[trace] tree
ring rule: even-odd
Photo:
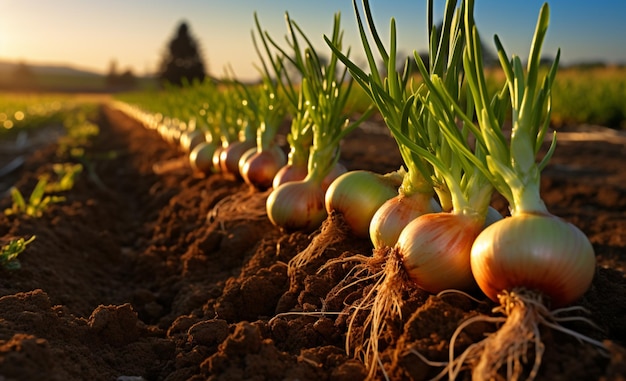
[[[205,66],[199,51],[199,46],[195,39],[190,33],[189,28],[186,22],[181,22],[178,27],[176,34],[167,46],[167,50],[162,60],[158,76],[161,81],[166,82],[180,86],[186,82],[192,83],[195,80],[203,81],[205,77]]]
[[[113,60],[110,63],[109,67],[109,71],[107,74],[105,78],[105,82],[107,86],[112,87],[117,85],[118,72],[117,67],[117,61]]]

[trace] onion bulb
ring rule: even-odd
[[[380,248],[385,246],[392,247],[395,245],[400,234],[410,221],[424,214],[436,212],[440,212],[441,208],[430,194],[418,193],[407,195],[401,193],[383,203],[373,216],[371,220],[369,228],[370,238],[375,248]]]
[[[200,132],[196,134],[195,131],[199,131],[195,129],[194,133],[191,133],[188,138],[189,139],[187,144],[188,148],[188,152],[192,150],[199,144],[206,141],[206,138],[204,133]]]
[[[566,305],[581,297],[591,284],[595,271],[595,256],[593,248],[585,234],[572,224],[550,214],[521,213],[491,224],[476,238],[471,253],[471,265],[474,276],[481,290],[492,300],[498,301],[498,295],[505,290],[512,290],[519,287],[539,291],[550,298],[554,306]]]
[[[263,190],[271,188],[274,177],[279,169],[285,165],[287,161],[286,153],[277,145],[272,145],[271,147],[262,151],[257,151],[253,153],[247,150],[248,157],[245,153],[239,161],[241,175],[246,183],[253,186],[258,189]]]
[[[212,159],[213,171],[217,173],[221,173],[222,172],[222,168],[220,159],[221,153],[225,148],[224,144],[219,144],[214,152]]]
[[[238,162],[238,170],[240,175],[242,174],[243,170],[243,168],[246,162],[252,155],[256,154],[257,150],[256,146],[249,149],[242,154]]]
[[[239,165],[239,161],[244,153],[252,148],[256,147],[256,142],[251,139],[249,140],[242,140],[233,142],[220,151],[219,156],[219,165],[222,172],[232,174],[236,176],[240,176]]]
[[[444,212],[424,214],[411,221],[402,231],[395,246],[401,255],[404,269],[411,280],[420,288],[428,292],[435,294],[447,289],[470,290],[476,286],[472,273],[470,263],[470,254],[472,246],[476,237],[482,229],[483,220],[474,214],[451,213]]]
[[[180,144],[182,149],[186,152],[190,152],[199,144],[205,141],[205,134],[201,131],[196,129],[194,130],[188,130],[181,133],[180,140]]]
[[[312,231],[318,228],[327,216],[324,201],[324,192],[319,185],[313,181],[304,180],[287,182],[272,190],[266,201],[267,214],[271,222],[275,225],[289,231],[301,230],[302,231]]]
[[[190,153],[189,156],[190,165],[194,171],[202,173],[208,173],[212,172],[214,168],[213,163],[213,157],[215,152],[218,147],[215,142],[206,142],[206,141],[196,145]]]
[[[373,216],[383,203],[398,195],[398,188],[401,183],[401,179],[385,176],[367,170],[356,170],[342,174],[331,183],[326,192],[325,199],[326,210],[329,215],[333,210],[341,214],[344,220],[355,236],[364,238],[368,237],[370,224]]]
[[[549,310],[548,304],[553,308],[568,305],[582,296],[590,286],[595,272],[595,256],[592,245],[582,231],[573,225],[547,212],[520,211],[485,228],[477,237],[472,247],[470,257],[471,268],[478,286],[491,299],[500,305],[493,310],[506,316],[495,318],[501,323],[498,329],[479,342],[467,348],[458,358],[454,359],[452,353],[449,369],[450,378],[454,378],[453,371],[467,358],[476,359],[472,371],[472,379],[493,379],[501,372],[500,367],[507,363],[507,373],[512,380],[520,378],[524,369],[522,364],[526,362],[528,346],[533,344],[535,349],[534,363],[528,379],[534,379],[541,364],[544,345],[541,340],[541,331],[539,326],[543,324],[602,348],[603,343],[561,326],[559,318],[583,321],[593,324],[586,318],[562,317],[557,310]],[[457,328],[450,343],[452,347],[461,330],[469,323],[465,323]],[[493,321],[493,317],[474,317],[472,321]],[[569,309],[561,307],[560,312]]]

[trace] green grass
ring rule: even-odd
[[[593,67],[589,68],[565,69],[558,72],[553,88],[552,118],[553,122],[558,125],[582,123],[601,125],[613,128],[626,130],[626,67]]]
[[[61,125],[65,119],[75,114],[78,109],[97,104],[110,98],[105,94],[79,94],[57,93],[35,93],[8,92],[0,94],[0,138],[13,138],[20,131],[39,128],[56,124]]]
[[[43,125],[48,125],[60,121],[58,117],[67,99],[67,96],[47,95],[20,94],[10,93],[5,93],[0,96],[0,138],[4,135],[11,135],[21,130],[31,128],[36,128]]]
[[[626,130],[626,67],[590,66],[592,67],[579,66],[570,68],[559,68],[552,89],[552,108],[551,121],[553,125],[558,126],[577,124],[591,124],[604,126],[609,128]],[[490,71],[487,77],[491,91],[495,91],[503,82],[503,74],[498,71]]]

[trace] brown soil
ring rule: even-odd
[[[301,271],[295,283],[290,284],[285,263],[309,245],[314,235],[280,233],[259,210],[267,193],[255,192],[239,180],[221,175],[195,176],[188,166],[156,175],[153,164],[181,157],[183,152],[119,112],[105,107],[98,121],[101,131],[88,151],[93,173],[84,172],[65,202],[51,206],[40,219],[0,215],[0,244],[12,237],[38,237],[19,258],[21,270],[0,269],[0,380],[362,380],[366,372],[363,364],[345,353],[346,316],[334,314],[364,293],[357,287],[327,300],[327,294],[346,274],[349,265],[337,265],[317,275],[316,270],[326,258],[372,253],[369,241],[349,236],[330,246],[319,260]],[[599,328],[580,323],[563,323],[568,327],[606,344],[608,354],[570,336],[547,329],[541,330],[546,349],[538,380],[625,380],[626,370],[626,147],[622,135],[610,141],[565,139],[576,135],[564,134],[551,163],[545,170],[542,182],[543,196],[551,212],[574,223],[587,234],[595,248],[599,266],[591,288],[579,302]],[[481,304],[459,295],[434,296],[416,290],[406,295],[404,322],[393,322],[380,343],[386,371],[393,380],[429,379],[441,369],[428,366],[405,349],[412,348],[434,361],[447,361],[451,335],[462,320],[479,313],[489,314],[494,305],[478,293]],[[342,162],[350,169],[368,169],[384,174],[401,166],[395,142],[379,128],[363,128],[348,136],[342,147]],[[55,143],[37,147],[19,172],[17,187],[28,194],[41,174],[50,172],[55,159]],[[459,351],[496,328],[485,323],[470,326],[456,343]],[[323,310],[324,314],[297,315],[277,313]],[[0,211],[10,206],[11,199],[5,195],[0,201]],[[494,205],[505,212],[505,204],[497,198]],[[238,207],[236,212],[224,213],[227,205]]]

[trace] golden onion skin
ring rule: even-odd
[[[223,144],[219,144],[216,149],[213,155],[212,161],[213,165],[213,171],[217,173],[221,173],[222,171],[221,161],[220,156],[221,158],[221,153],[225,148]]]
[[[396,243],[401,232],[412,220],[422,215],[435,212],[440,212],[441,208],[431,196],[426,194],[417,193],[409,196],[400,194],[384,202],[372,217],[369,228],[370,238],[375,248],[388,247],[393,247]]]
[[[285,183],[293,181],[300,181],[305,179],[308,173],[307,166],[305,165],[290,164],[286,164],[277,172],[273,180],[272,185],[274,189]]]
[[[522,288],[539,291],[550,299],[553,307],[563,306],[578,300],[589,288],[596,270],[594,249],[588,239],[582,231],[572,224],[558,217],[548,214],[521,213],[493,223],[481,232],[475,241],[471,251],[471,268],[479,287],[492,301],[498,301],[498,294],[505,290],[511,291],[516,288]]]
[[[343,174],[336,178],[328,187],[325,198],[326,209],[328,213],[335,211],[341,213],[345,221],[357,237],[367,238],[369,235],[369,229],[372,218],[381,205],[390,199],[398,195],[398,185],[392,181],[374,172],[363,170],[355,170]]]
[[[483,221],[475,215],[470,215],[442,212],[421,215],[410,222],[402,231],[398,239],[396,247],[403,259],[403,265],[408,275],[419,288],[435,294],[448,289],[470,291],[476,288],[470,265],[470,252],[475,239],[482,229]]]
[[[199,144],[206,141],[205,136],[203,132],[199,130],[194,130],[190,131],[186,131],[181,133],[180,140],[180,145],[184,152],[190,152]]]
[[[213,157],[215,152],[218,147],[216,143],[210,143],[205,141],[205,142],[200,143],[193,148],[189,155],[190,165],[194,171],[207,174],[213,172],[214,168],[213,163]]]
[[[220,151],[219,156],[219,164],[222,172],[232,174],[236,176],[240,176],[239,165],[239,161],[244,153],[252,148],[256,148],[256,142],[253,140],[245,140],[241,141],[235,141]]]
[[[257,151],[246,159],[241,167],[241,176],[247,184],[251,185],[260,190],[265,190],[272,187],[273,180],[276,174],[287,162],[287,157],[280,147],[273,146],[263,151]],[[242,159],[246,156],[244,152]]]
[[[268,217],[273,224],[288,231],[304,231],[309,232],[319,228],[327,216],[324,201],[324,192],[320,186],[314,182],[310,181],[292,181],[283,184],[272,190],[266,201],[266,209]]]
[[[243,177],[242,172],[243,174],[243,168],[246,163],[247,160],[253,155],[257,153],[257,147],[255,146],[245,151],[240,157],[238,163],[238,170],[239,174]]]

